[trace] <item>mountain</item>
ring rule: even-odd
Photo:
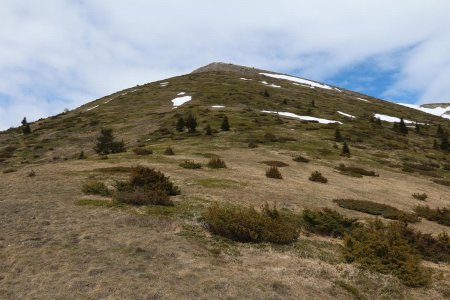
[[[447,136],[450,120],[435,112],[436,107],[407,107],[320,82],[265,70],[223,63],[212,63],[188,74],[133,87],[92,101],[75,109],[28,124],[32,133],[24,134],[24,126],[0,132],[0,296],[5,299],[38,298],[210,299],[215,298],[248,299],[362,299],[371,298],[443,299],[449,295],[450,287],[448,224],[450,161]],[[93,150],[102,128],[110,128],[117,142],[123,141],[126,151],[99,156]],[[185,121],[196,119],[196,131],[177,130],[181,117]],[[133,180],[147,185],[134,186],[127,182],[131,172]],[[281,179],[265,177],[271,166],[277,166],[280,174],[273,170],[267,174]],[[137,165],[154,168],[170,178],[141,167]],[[226,116],[231,130],[223,126]]]

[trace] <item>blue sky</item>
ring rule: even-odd
[[[445,0],[413,1],[361,0],[316,0],[241,1],[233,0],[218,3],[202,0],[132,0],[126,1],[88,0],[2,0],[0,6],[0,110],[0,130],[19,125],[23,117],[34,120],[74,108],[89,101],[121,89],[185,73],[214,61],[228,62],[286,73],[325,82],[392,101],[413,103],[450,102],[450,2]]]

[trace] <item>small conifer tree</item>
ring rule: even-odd
[[[186,127],[185,123],[184,118],[181,116],[180,115],[177,121],[176,128],[177,131],[182,132],[185,130],[185,125]]]
[[[445,151],[448,151],[450,148],[450,146],[448,138],[446,135],[443,135],[441,139],[441,141],[440,148]]]
[[[350,150],[348,145],[347,142],[344,142],[342,149],[342,154],[340,155],[344,156],[348,156],[349,158],[350,154]]]
[[[405,123],[403,117],[402,119],[401,117],[400,122],[398,126],[399,131],[404,134],[408,134],[408,129]]]
[[[444,130],[441,126],[442,125],[438,124],[437,133],[436,133],[438,137],[441,137],[445,135],[445,131]]]
[[[438,143],[436,139],[434,139],[433,142],[433,149],[438,149],[439,147]]]
[[[102,130],[101,128],[100,136],[97,137],[97,142],[94,148],[95,152],[100,155],[106,155],[111,153],[115,153],[124,152],[125,148],[123,140],[119,142],[114,140],[114,137],[112,133],[112,129],[108,128],[103,128]]]
[[[337,142],[341,142],[343,139],[339,129],[338,127],[335,131],[335,141]]]
[[[205,134],[209,136],[212,136],[212,129],[210,125],[208,124],[205,130],[207,132]]]
[[[186,119],[186,124],[185,124],[188,129],[189,134],[190,133],[196,133],[197,121],[195,117],[191,112]]]
[[[314,108],[316,107],[314,99],[312,100],[311,101],[311,107],[315,107]]]
[[[29,134],[31,133],[31,129],[26,119],[26,117],[24,117],[21,123],[22,123],[22,130],[23,134]]]
[[[227,116],[224,116],[221,126],[222,131],[229,131],[230,129],[229,121]]]
[[[418,135],[419,134],[421,133],[421,129],[418,123],[416,123],[415,126],[415,131]]]
[[[270,97],[270,95],[268,91],[266,89],[263,94],[265,98],[266,97]]]

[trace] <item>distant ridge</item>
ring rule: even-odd
[[[191,72],[192,73],[215,72],[231,72],[240,73],[244,75],[247,74],[256,74],[261,72],[268,73],[273,73],[275,72],[255,68],[238,65],[233,64],[229,63],[218,62],[214,62],[199,68]]]

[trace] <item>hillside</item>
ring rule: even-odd
[[[348,218],[357,218],[361,225],[376,219],[388,224],[397,219],[409,223],[407,228],[422,232],[429,245],[450,231],[448,223],[416,214],[415,207],[426,204],[433,209],[450,207],[450,148],[445,143],[450,124],[447,118],[319,82],[258,69],[215,62],[189,74],[134,87],[97,99],[71,111],[30,123],[31,133],[25,135],[21,126],[0,133],[0,297],[8,299],[29,298],[194,299],[352,299],[443,299],[450,297],[449,241],[442,243],[427,254],[419,246],[414,253],[431,275],[429,285],[413,286],[393,272],[380,272],[346,261],[341,253],[345,243],[342,235],[319,232],[306,225],[305,208],[316,212],[328,207]],[[204,216],[213,203],[237,205],[243,209],[252,206],[258,211],[267,202],[271,206],[275,203],[282,218],[300,231],[295,241],[282,245],[268,241],[240,242],[212,233]],[[93,181],[104,183],[110,192],[118,188],[117,180],[126,180],[137,164],[164,172],[182,192],[170,197],[171,206],[125,204],[114,201],[106,191],[103,196],[83,193],[82,186]],[[94,148],[101,128],[110,128],[118,141],[123,140],[127,151],[103,156],[95,154]],[[187,120],[189,115],[194,116],[198,124],[195,133],[176,129],[180,116]],[[283,180],[265,177],[270,165],[278,165]],[[338,199],[370,201],[369,208],[360,209],[352,202],[340,205]],[[216,169],[206,167],[211,158],[222,158],[228,167]],[[308,179],[315,170],[328,179],[328,183],[317,183]],[[372,212],[374,203],[392,206],[387,214]],[[186,160],[201,164],[201,168],[192,169],[180,167]],[[229,119],[230,131],[220,130],[225,116]],[[350,154],[342,155],[344,143],[349,146]],[[173,149],[175,155],[165,155],[168,147]],[[405,127],[399,126],[400,118],[404,119]],[[208,124],[212,135],[205,134]]]

